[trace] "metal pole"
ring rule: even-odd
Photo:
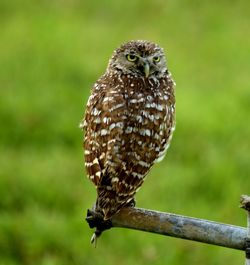
[[[246,249],[245,239],[247,234],[247,230],[241,227],[200,219],[175,214],[136,208],[123,208],[120,212],[113,216],[111,221],[113,227],[118,227],[134,229],[149,232],[175,237],[217,245],[235,249],[244,250]],[[247,265],[250,265],[248,262]]]
[[[246,255],[246,260],[245,264],[248,265],[250,265],[250,197],[246,195],[242,195],[241,198],[241,206],[239,206],[247,211],[247,226],[246,243],[245,249]]]

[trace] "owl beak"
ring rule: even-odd
[[[150,71],[150,67],[148,62],[145,62],[144,67],[144,69],[145,77],[148,78]]]

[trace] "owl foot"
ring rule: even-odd
[[[98,236],[99,238],[102,233],[102,232],[112,227],[112,224],[110,220],[104,220],[103,216],[100,212],[96,212],[88,209],[87,211],[87,215],[86,220],[88,223],[90,228],[96,228],[95,232],[94,233],[91,238],[91,243],[96,247]]]

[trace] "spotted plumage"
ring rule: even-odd
[[[166,65],[166,59],[162,48],[155,44],[147,41],[129,41],[116,50],[110,60],[105,74],[99,78],[93,87],[87,105],[85,116],[80,126],[85,130],[84,146],[85,152],[85,164],[88,176],[97,188],[97,198],[95,210],[103,215],[105,221],[110,218],[118,211],[133,201],[135,194],[144,181],[145,177],[154,163],[163,159],[170,142],[175,125],[175,108],[174,83]]]

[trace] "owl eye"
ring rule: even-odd
[[[155,62],[159,62],[160,61],[160,57],[159,56],[155,56],[154,58],[153,56],[153,61]]]
[[[137,60],[139,58],[135,55],[131,54],[127,54],[126,57],[128,61],[133,62]]]

